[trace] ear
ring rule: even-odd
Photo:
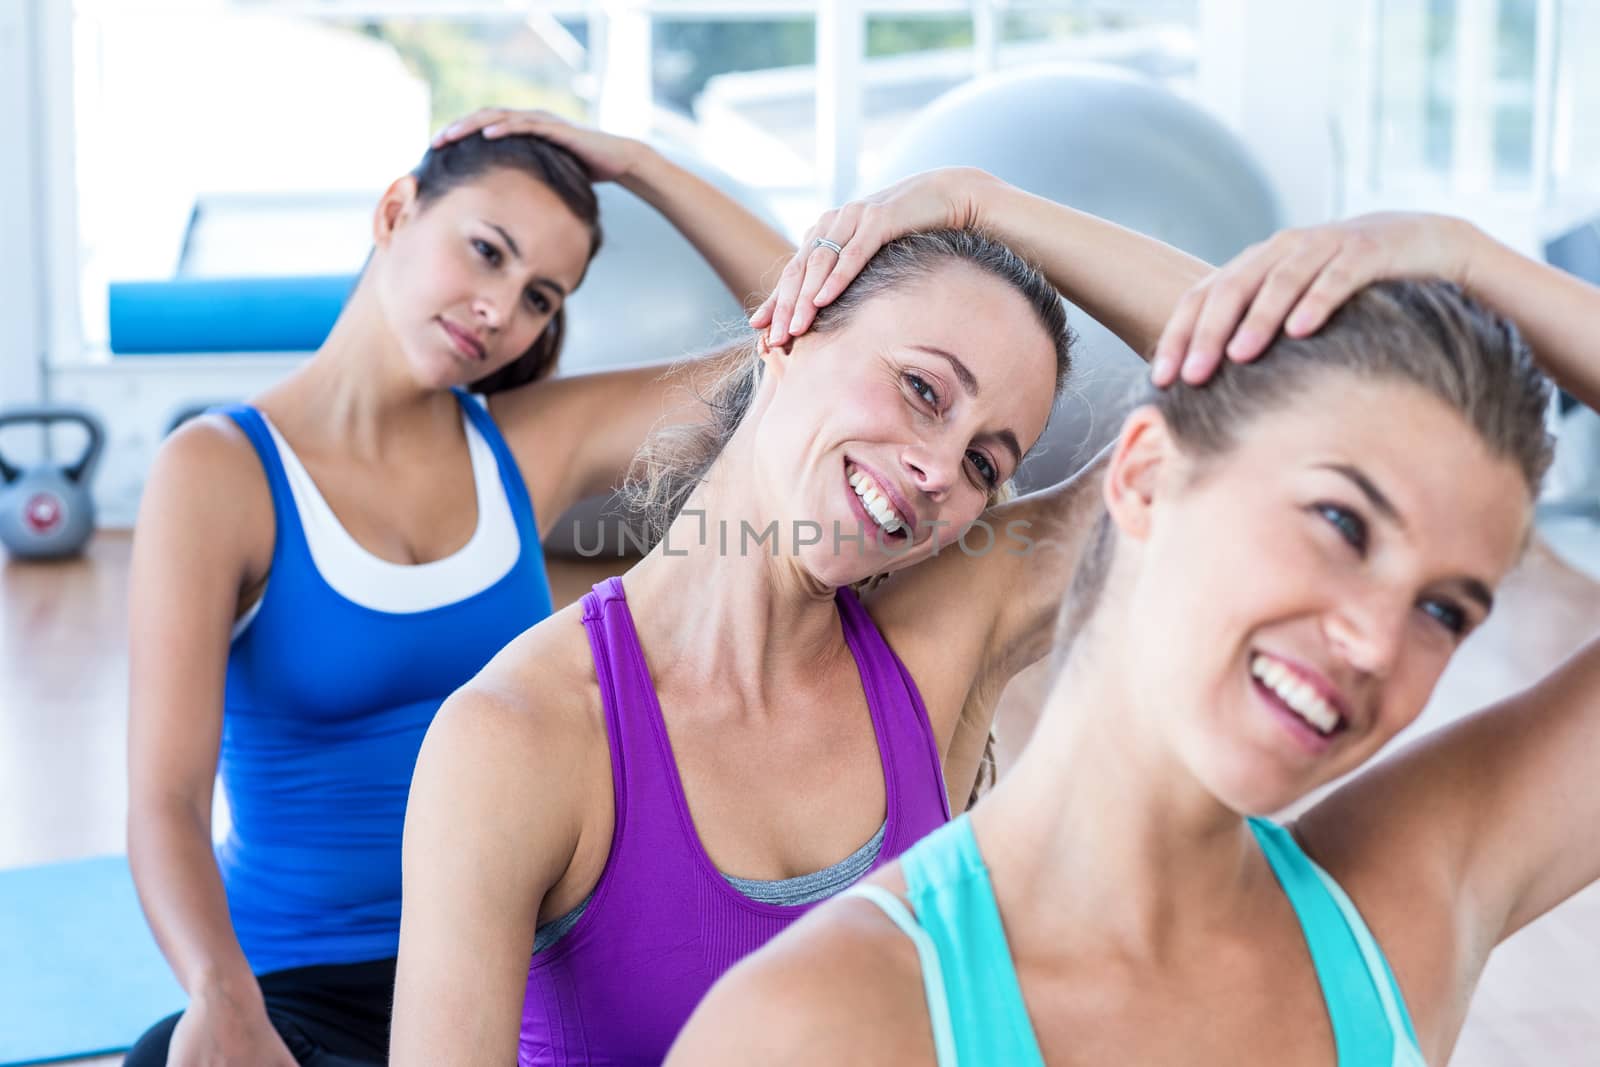
[[[766,366],[766,375],[777,381],[786,372],[795,339],[791,337],[781,345],[774,346],[769,343],[766,335],[764,331],[757,336],[757,356]]]
[[[373,220],[373,241],[377,247],[386,247],[396,229],[415,214],[418,204],[416,179],[409,174],[393,182],[380,199]]]
[[[1158,487],[1165,469],[1176,459],[1176,443],[1164,418],[1154,406],[1144,405],[1131,412],[1125,421],[1109,461],[1102,488],[1105,507],[1122,534],[1137,540],[1148,538]]]

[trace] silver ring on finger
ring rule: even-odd
[[[836,254],[842,254],[843,248],[840,244],[833,241],[825,237],[816,237],[813,243],[813,248],[822,247],[828,248]]]

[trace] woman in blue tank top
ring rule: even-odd
[[[161,947],[190,997],[189,1010],[154,1027],[131,1053],[128,1064],[384,1062],[400,910],[400,843],[408,785],[422,737],[445,696],[471,678],[503,645],[551,611],[540,538],[573,502],[617,484],[649,427],[700,412],[693,388],[727,359],[708,356],[670,384],[656,367],[547,380],[561,348],[565,299],[580,283],[601,239],[593,180],[616,180],[653,205],[691,240],[740,300],[763,289],[762,276],[792,251],[782,237],[717,190],[637,142],[576,128],[544,114],[489,111],[469,116],[436,141],[416,170],[387,189],[373,218],[374,254],[325,345],[302,367],[250,403],[185,425],[162,447],[145,492],[135,540],[132,582],[129,855],[142,902]],[[227,838],[212,849],[213,781],[220,776],[232,818]]]
[[[1495,588],[1521,555],[1550,448],[1543,421],[1552,389],[1531,356],[1585,403],[1600,403],[1600,363],[1591,344],[1600,290],[1514,253],[1461,222],[1435,217],[1378,216],[1282,236],[1230,264],[1182,302],[1158,349],[1157,391],[1127,418],[1099,482],[1106,509],[1072,584],[1057,630],[1056,677],[1025,755],[987,798],[853,894],[820,910],[731,973],[704,1001],[667,1062],[686,1065],[872,1063],[995,1065],[1163,1063],[1410,1067],[1447,1061],[1491,947],[1600,877],[1600,847],[1589,844],[1600,804],[1592,783],[1600,725],[1600,641],[1594,641],[1539,685],[1439,732],[1348,782],[1284,829],[1265,819],[1361,766],[1419,714],[1452,654],[1489,613]],[[1173,379],[1211,373],[1227,343],[1231,363],[1200,389]],[[1518,314],[1519,331],[1488,307]]]

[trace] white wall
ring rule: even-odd
[[[1339,212],[1335,176],[1339,170],[1330,118],[1335,111],[1334,40],[1359,11],[1359,4],[1272,0],[1200,0],[1197,48],[1197,90],[1201,100],[1249,145],[1280,195],[1286,225],[1303,225],[1323,221]]]
[[[42,110],[34,59],[38,52],[38,11],[46,0],[0,0],[0,139],[5,161],[0,167],[0,265],[0,407],[37,402],[43,395],[42,363],[45,345],[45,309],[44,276],[39,256],[41,204],[37,153],[36,116]]]

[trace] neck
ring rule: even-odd
[[[1129,697],[1127,665],[1100,659],[1100,650],[1086,647],[1075,653],[1052,688],[1038,726],[1017,766],[973,816],[1004,912],[1030,930],[1028,943],[1047,953],[1069,943],[1076,953],[1100,949],[1123,958],[1157,962],[1177,957],[1189,936],[1244,919],[1270,874],[1243,819],[1212,796],[1174,756],[1155,727]]]
[[[368,278],[364,275],[329,335],[312,359],[280,388],[288,401],[277,416],[295,426],[298,438],[314,447],[321,443],[351,458],[366,460],[404,456],[408,450],[428,449],[440,430],[459,433],[458,405],[447,390],[421,387],[410,372],[403,350],[384,318]]]
[[[826,664],[849,657],[835,603],[835,591],[806,572],[795,555],[792,532],[779,527],[776,553],[771,539],[755,541],[771,521],[758,515],[756,481],[747,450],[738,448],[737,437],[692,495],[662,541],[625,578],[636,625],[651,645],[656,675],[668,674],[685,685],[737,695],[737,705],[753,711],[800,706],[793,698],[827,674]]]

